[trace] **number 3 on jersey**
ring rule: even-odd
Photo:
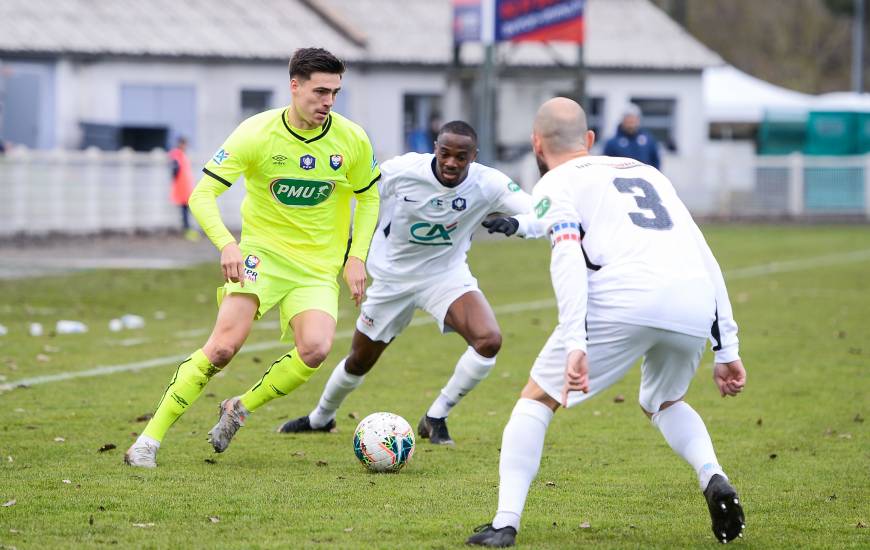
[[[646,212],[630,212],[629,216],[633,223],[639,227],[658,230],[669,230],[674,226],[667,210],[661,202],[660,196],[649,182],[640,178],[617,178],[612,182],[619,192],[623,193],[632,194],[639,208],[651,212],[651,216]],[[635,190],[640,191],[641,195],[635,194]]]

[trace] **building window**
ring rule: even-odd
[[[651,133],[665,148],[671,151],[677,151],[675,136],[675,112],[676,100],[664,98],[632,98],[631,102],[639,106],[642,113],[641,127]]]
[[[147,151],[157,147],[167,149],[174,147],[180,137],[186,138],[191,149],[195,150],[197,145],[196,132],[196,87],[192,85],[170,84],[121,84],[121,111],[120,124],[112,138],[102,125],[83,125],[84,135],[83,145],[95,145],[111,149],[119,147],[130,147],[136,150]]]
[[[257,90],[245,89],[241,91],[241,118],[246,119],[254,115],[267,110],[272,106],[273,90]]]
[[[441,116],[442,96],[434,94],[405,94],[403,101],[403,112],[404,146],[406,152],[411,151],[423,153],[434,152],[433,142],[442,123]]]
[[[605,99],[602,97],[588,97],[586,103],[587,123],[588,129],[594,131],[596,136],[603,136],[604,124],[604,111]]]

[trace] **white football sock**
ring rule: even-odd
[[[454,373],[428,410],[427,415],[433,418],[442,418],[447,417],[451,409],[480,382],[487,376],[496,363],[496,357],[489,358],[484,357],[476,352],[470,345],[457,362]]]
[[[519,530],[520,517],[522,513],[530,485],[537,474],[541,459],[546,431],[554,413],[549,407],[536,400],[520,398],[514,408],[509,421],[504,430],[501,448],[499,471],[500,477],[498,511],[492,523],[494,528],[498,529],[509,525]]]
[[[694,409],[682,400],[667,408],[654,414],[651,419],[653,424],[658,427],[665,439],[673,450],[690,464],[698,474],[701,491],[705,490],[711,477],[717,473],[727,478],[717,460],[710,436],[702,419]]]
[[[340,361],[331,374],[323,391],[317,407],[309,415],[310,426],[316,429],[324,426],[335,418],[336,412],[347,396],[362,383],[365,375],[359,376],[347,373],[345,369],[346,356]]]

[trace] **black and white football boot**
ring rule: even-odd
[[[745,527],[745,519],[743,510],[737,493],[725,477],[719,474],[714,474],[710,480],[704,494],[712,521],[712,531],[716,539],[723,544],[731,541],[738,537],[743,537],[742,532]]]
[[[287,421],[277,429],[277,433],[292,433],[315,432],[331,432],[335,430],[336,426],[336,422],[334,418],[330,420],[324,427],[314,428],[311,425],[309,416],[306,415],[301,417]]]
[[[432,444],[447,445],[453,445],[455,444],[449,434],[446,423],[446,418],[433,418],[424,414],[418,425],[417,430],[419,437],[424,439],[428,438]]]
[[[472,545],[501,548],[514,546],[517,533],[516,529],[511,526],[507,526],[497,529],[490,524],[484,524],[474,529],[474,534],[466,540],[466,545]]]

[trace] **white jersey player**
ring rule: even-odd
[[[382,163],[379,190],[382,202],[381,217],[368,257],[368,268],[374,279],[361,308],[349,355],[340,361],[330,377],[317,407],[308,415],[288,421],[278,431],[286,433],[333,430],[336,411],[349,393],[358,386],[389,344],[410,322],[416,307],[425,310],[434,318],[442,332],[455,331],[467,341],[468,347],[457,363],[453,375],[420,421],[418,434],[436,444],[453,444],[445,422],[450,410],[487,375],[494,366],[501,343],[501,334],[493,313],[468,267],[466,257],[474,230],[492,213],[516,214],[521,221],[499,228],[499,232],[535,235],[538,224],[529,215],[533,199],[503,173],[475,162],[478,138],[470,125],[456,120],[441,127],[435,145],[435,155],[410,153]]]
[[[668,179],[656,169],[630,159],[587,155],[595,136],[587,130],[585,114],[578,104],[563,97],[547,101],[536,115],[532,145],[544,175],[534,189],[535,211],[552,244],[551,274],[558,305],[559,323],[533,365],[530,378],[504,430],[500,460],[499,508],[492,523],[482,527],[466,542],[487,546],[513,545],[527,493],[540,463],[545,432],[558,406],[573,407],[619,380],[643,356],[639,403],[672,448],[695,469],[710,512],[714,536],[724,543],[742,534],[744,517],[737,495],[718,463],[708,432],[699,415],[683,400],[710,336],[715,352],[714,378],[723,396],[739,394],[745,382],[745,372],[738,354],[737,330],[721,271],[702,235]]]

